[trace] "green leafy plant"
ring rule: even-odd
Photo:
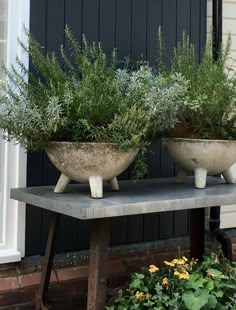
[[[8,139],[15,138],[18,142],[29,150],[35,150],[44,148],[50,140],[82,141],[97,141],[104,140],[137,147],[145,138],[148,126],[148,117],[139,106],[134,108],[135,102],[130,100],[119,88],[116,73],[116,55],[114,50],[111,59],[107,58],[99,43],[89,45],[84,36],[82,46],[77,43],[69,29],[67,27],[66,35],[71,47],[69,58],[62,46],[60,56],[56,57],[54,53],[45,55],[39,44],[28,33],[29,43],[29,48],[20,42],[22,50],[30,55],[33,68],[29,71],[17,57],[16,64],[10,70],[4,69],[9,82],[3,87],[6,95],[1,97],[0,123],[2,128],[7,132]],[[125,131],[122,122],[117,121],[123,116],[130,119],[126,124]],[[27,75],[29,76],[29,84],[26,80]],[[117,132],[111,129],[115,127]]]
[[[154,265],[149,266],[149,268],[145,268],[142,273],[134,273],[126,290],[120,290],[114,304],[105,308],[108,310],[117,310],[150,309],[161,310],[165,309],[174,310],[179,310],[222,309],[236,309],[235,293],[236,285],[236,268],[227,261],[220,253],[217,255],[213,253],[209,256],[205,256],[203,263],[195,260],[190,260],[184,257],[163,262],[166,266],[160,269]]]
[[[219,52],[218,60],[214,60],[212,49],[212,40],[209,38],[199,64],[198,60],[198,56],[195,48],[187,35],[184,32],[182,40],[174,50],[174,56],[170,70],[163,66],[163,61],[160,59],[160,66],[162,74],[167,77],[173,74],[181,74],[188,82],[188,88],[178,112],[178,120],[174,129],[170,134],[177,137],[205,138],[208,139],[235,139],[235,131],[234,127],[236,118],[236,81],[235,76],[230,69],[228,71],[227,64],[231,43],[230,35],[224,48]],[[160,35],[159,40],[159,45],[163,48],[163,41]]]
[[[84,36],[80,47],[70,30],[66,28],[65,33],[69,48],[67,52],[62,45],[59,55],[52,53],[45,54],[44,50],[28,32],[29,46],[20,41],[22,52],[29,53],[31,61],[31,67],[29,71],[17,57],[16,64],[9,69],[4,68],[7,79],[6,83],[1,85],[0,123],[8,140],[15,140],[30,151],[41,150],[45,148],[50,141],[97,142],[101,141],[118,143],[122,147],[132,147],[139,148],[142,154],[149,141],[148,137],[150,124],[150,117],[140,105],[138,96],[135,92],[128,95],[122,90],[116,67],[117,66],[116,51],[108,58],[99,43],[89,44]]]

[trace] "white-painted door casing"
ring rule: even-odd
[[[1,189],[3,197],[1,206],[3,209],[3,216],[0,220],[0,224],[3,229],[3,234],[0,246],[0,264],[22,260],[20,259],[25,253],[25,206],[18,202],[10,199],[10,188],[21,187],[26,186],[26,161],[27,157],[25,151],[18,145],[14,143],[10,143],[0,140],[2,155],[1,159],[3,162],[1,167],[3,167],[1,172],[2,181],[1,183],[2,187]],[[23,24],[27,28],[29,28],[29,18],[30,0],[8,0],[7,43],[6,63],[8,68],[13,64],[14,64],[16,55],[28,66],[28,55],[23,55],[20,50],[17,38],[26,42],[23,30]]]

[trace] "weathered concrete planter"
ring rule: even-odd
[[[116,177],[124,171],[131,163],[137,154],[138,150],[133,148],[125,150],[113,143],[85,143],[63,142],[51,142],[46,149],[49,158],[56,167],[61,173],[60,177],[54,191],[57,193],[61,193],[65,191],[66,187],[69,183],[72,180],[80,182],[89,182],[92,196],[94,198],[103,198],[103,181],[109,181],[112,190],[119,191],[119,186]]]
[[[206,184],[207,175],[223,174],[224,177],[227,183],[236,183],[236,170],[233,166],[236,162],[236,141],[224,140],[191,139],[179,138],[169,138],[164,140],[164,144],[170,155],[176,162],[179,166],[181,168],[177,177],[177,182],[183,182],[188,171],[193,171],[195,176],[195,184],[196,188],[205,188]]]

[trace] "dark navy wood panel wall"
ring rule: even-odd
[[[196,46],[199,56],[206,39],[206,0],[31,0],[30,15],[30,29],[41,45],[45,47],[45,52],[59,51],[61,44],[67,45],[64,35],[64,28],[67,23],[79,41],[84,33],[89,41],[101,41],[105,50],[109,52],[116,46],[118,50],[118,57],[122,59],[129,56],[133,61],[142,57],[149,60],[154,66],[157,54],[157,27],[162,26],[167,54],[166,63],[170,62],[173,48],[181,37],[183,29],[188,32]],[[113,219],[111,233],[111,245],[124,244],[138,242],[150,241],[188,234],[188,213],[184,211],[160,214],[140,215]],[[47,231],[51,213],[27,205],[26,226],[26,256],[44,253]],[[84,249],[88,248],[89,232],[89,223],[63,216],[58,251],[68,251]],[[49,161],[44,153],[28,154],[27,175],[27,186],[55,184],[59,174]],[[167,177],[175,175],[176,169],[174,164],[162,148],[160,142],[156,141],[152,146],[153,153],[149,154],[148,160],[150,171],[148,177]],[[120,177],[124,179],[130,178],[130,171],[128,170]]]

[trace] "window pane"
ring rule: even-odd
[[[0,0],[0,64],[1,66],[6,63],[6,59],[7,37],[7,0]],[[1,69],[0,72],[0,80],[3,79],[3,74]]]
[[[0,0],[0,66],[1,68],[3,64],[6,64],[7,38],[7,0]],[[2,139],[0,139],[0,243],[4,242],[3,241],[3,218],[4,214],[3,205],[3,190],[4,182],[3,184],[4,176],[4,143]],[[0,68],[0,82],[3,78],[4,80],[3,72]]]

